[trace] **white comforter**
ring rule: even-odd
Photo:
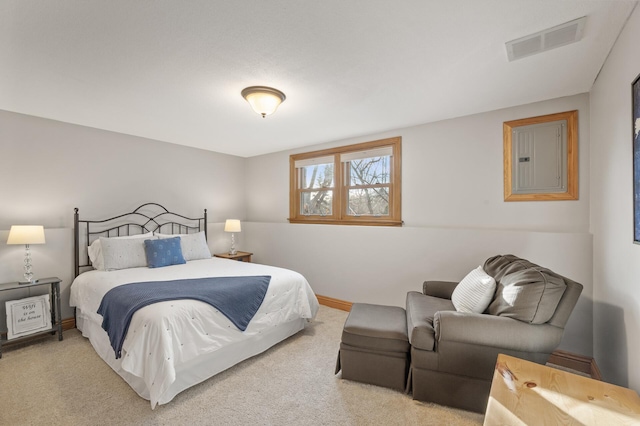
[[[272,277],[264,301],[244,332],[235,327],[225,316],[206,303],[194,300],[182,300],[162,302],[142,308],[133,315],[122,350],[121,369],[145,381],[152,407],[156,405],[163,394],[176,379],[176,367],[188,363],[197,357],[254,337],[266,330],[299,318],[313,319],[318,309],[318,302],[306,279],[299,273],[285,269],[216,258],[186,262],[186,264],[159,268],[134,268],[116,271],[90,271],[79,275],[72,283],[70,305],[80,309],[85,319],[100,324],[103,318],[96,312],[105,293],[115,286],[133,282],[156,281],[214,276],[267,275]],[[108,356],[116,359],[112,349]]]

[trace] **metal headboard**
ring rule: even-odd
[[[88,257],[88,247],[92,242],[100,237],[107,237],[126,236],[151,232],[170,234],[183,234],[204,231],[206,240],[207,236],[207,209],[204,209],[204,217],[196,218],[190,218],[170,211],[158,203],[147,203],[140,206],[131,212],[101,220],[84,220],[79,218],[79,208],[74,208],[74,272],[76,278],[80,273],[80,269],[90,267],[91,263]]]

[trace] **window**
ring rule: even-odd
[[[290,155],[290,223],[319,223],[398,226],[402,225],[401,214],[401,137],[388,139],[300,154]]]

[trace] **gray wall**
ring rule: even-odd
[[[210,237],[209,244],[213,251],[225,251],[229,237],[222,232],[222,224],[226,218],[244,218],[244,158],[196,149],[24,115],[0,111],[0,259],[0,282],[15,281],[22,278],[23,247],[4,245],[11,224],[37,224],[45,226],[46,244],[31,246],[35,277],[57,276],[63,279],[63,317],[73,317],[73,312],[68,306],[69,288],[73,272],[72,243],[73,207],[79,207],[82,218],[97,219],[131,211],[145,202],[157,202],[169,209],[192,217],[201,216],[204,208],[208,208]],[[4,316],[4,301],[27,296],[28,290],[0,293],[0,315]]]
[[[585,94],[486,113],[311,147],[307,150],[367,141],[392,136],[403,137],[402,210],[405,227],[397,228],[288,224],[289,177],[288,164],[290,154],[301,150],[276,153],[247,159],[246,196],[248,243],[257,261],[288,267],[302,272],[318,294],[349,301],[389,304],[403,306],[407,290],[420,290],[424,279],[447,279],[457,281],[491,255],[512,253],[549,267],[582,283],[585,288],[579,304],[571,318],[561,347],[569,351],[590,356],[592,352],[592,243],[589,227],[589,96]],[[502,122],[511,120],[565,111],[579,109],[580,199],[575,201],[503,202],[503,151]]]
[[[633,244],[633,194],[631,84],[640,71],[640,56],[637,51],[640,38],[640,9],[636,8],[622,32],[592,89],[591,96],[592,113],[591,120],[592,149],[591,174],[592,201],[591,208],[591,227],[594,238],[594,355],[606,380],[640,391],[640,370],[637,365],[640,352],[640,246]]]
[[[406,291],[420,289],[422,279],[459,279],[490,255],[511,252],[549,267],[584,284],[586,289],[567,329],[561,348],[585,355],[592,355],[592,245],[589,230],[589,96],[585,94],[316,146],[309,149],[349,144],[398,135],[403,137],[403,228],[288,225],[288,158],[292,151],[245,159],[63,123],[0,111],[0,127],[2,147],[0,182],[4,202],[0,208],[0,239],[5,238],[11,224],[43,224],[47,229],[47,245],[33,247],[36,275],[63,277],[64,314],[69,318],[68,290],[71,279],[71,224],[73,207],[79,207],[85,218],[101,217],[133,209],[143,202],[154,201],[195,216],[208,207],[211,251],[225,251],[229,237],[222,232],[222,221],[233,216],[244,220],[237,247],[254,252],[256,261],[295,269],[306,275],[316,293],[344,300],[403,305]],[[504,203],[502,181],[502,123],[512,119],[579,109],[580,154],[580,200]],[[0,244],[0,281],[12,281],[21,277],[22,248]]]

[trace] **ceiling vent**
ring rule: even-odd
[[[536,54],[579,41],[582,37],[586,16],[542,31],[537,33],[507,42],[506,45],[508,60],[512,61]]]

